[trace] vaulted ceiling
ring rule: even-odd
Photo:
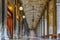
[[[21,0],[23,5],[24,10],[26,17],[29,27],[30,28],[35,28],[38,22],[41,15],[44,11],[43,11],[46,5],[47,1],[48,0]],[[60,3],[60,0],[57,0],[57,3]],[[33,20],[34,18],[34,22]]]
[[[47,2],[47,0],[21,0],[24,8],[24,10],[26,17],[29,27],[30,28],[31,28],[33,27],[31,26],[36,27],[36,23],[37,24],[41,14],[42,14],[45,6]],[[14,0],[8,0],[12,3],[10,4],[14,4],[14,1],[13,3]],[[57,1],[59,4],[60,0],[57,0]],[[1,10],[0,8],[0,13],[1,11]],[[1,1],[0,4],[1,5]],[[0,7],[1,8],[1,6]]]
[[[39,20],[41,15],[43,12],[46,6],[47,2],[47,0],[21,0],[22,2],[22,3],[26,17],[29,28],[35,28],[37,23],[38,23]]]

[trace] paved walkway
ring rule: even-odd
[[[32,39],[35,40],[60,40],[60,39],[44,39],[38,38],[40,39]],[[9,39],[12,40],[26,40],[24,39]],[[30,40],[30,39],[29,38],[29,40]]]

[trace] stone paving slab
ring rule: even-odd
[[[60,39],[32,39],[35,40],[60,40]],[[11,40],[26,40],[24,39],[8,39]],[[0,39],[3,40],[5,39]],[[29,40],[30,40],[30,39],[29,38]]]

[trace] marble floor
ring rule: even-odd
[[[14,38],[15,39],[9,39],[6,35],[5,39],[1,34],[0,36],[0,40],[60,40],[60,38],[53,39],[49,38],[45,38],[37,37],[31,38],[33,37],[22,37],[18,39]]]
[[[8,39],[11,40],[60,40],[60,39],[44,39],[38,38],[40,39]]]
[[[47,38],[35,37],[31,38],[33,37],[27,37],[25,36],[18,39],[14,38],[15,39],[9,39],[7,35],[6,34],[8,33],[5,32],[3,37],[3,35],[0,31],[0,40],[60,40],[60,38],[53,39],[49,38]],[[2,34],[2,35],[1,36],[1,34]],[[4,36],[5,36],[5,37],[4,38]]]
[[[8,38],[4,39],[3,38],[1,39],[0,40],[60,40],[60,38],[55,39],[53,38],[54,39],[48,38],[50,39],[46,38],[26,38],[14,39],[6,39]]]

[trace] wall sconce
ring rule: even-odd
[[[21,10],[22,12],[23,8],[22,6],[18,8],[20,9],[18,10]]]
[[[25,19],[25,15],[23,15],[23,19]]]

